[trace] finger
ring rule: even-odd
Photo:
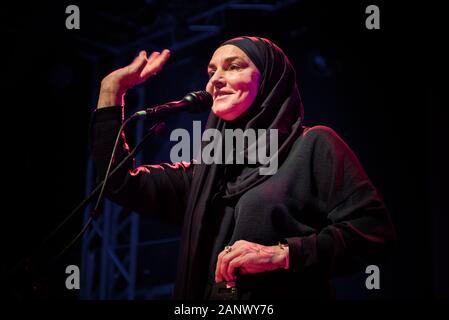
[[[228,266],[225,273],[226,273],[228,278],[232,281],[235,281],[236,279],[236,270],[242,266],[244,261],[244,257],[240,256],[238,256],[231,260],[228,264]]]
[[[145,51],[141,51],[138,56],[135,59],[128,67],[128,72],[131,74],[135,74],[135,73],[139,74],[144,68],[145,67],[147,62],[146,53]]]
[[[142,49],[142,51],[139,52],[139,53],[133,60],[130,64],[130,65],[136,63],[138,59],[139,60],[140,59],[143,54],[144,56],[144,53],[145,52],[145,56],[146,54],[146,52],[144,51]]]
[[[138,53],[140,54],[138,54],[130,65],[132,65],[134,66],[139,64],[146,60],[147,60],[147,56],[146,51],[143,50]]]
[[[166,49],[164,50],[163,50],[161,54],[152,54],[148,60],[147,64],[146,65],[141,74],[141,77],[144,78],[155,74],[161,70],[170,56],[170,51]]]
[[[161,52],[163,53],[153,55],[153,53],[148,60],[144,69],[142,70],[141,75],[142,78],[146,79],[146,78],[155,74],[161,70],[169,58],[170,56],[170,51],[166,49]]]
[[[241,256],[243,252],[241,248],[235,248],[233,247],[231,251],[223,256],[221,260],[221,264],[220,269],[222,279],[223,277],[226,281],[230,281],[234,279],[234,274],[230,274],[227,272],[229,264],[232,260],[236,258]]]
[[[225,248],[225,249],[221,251],[219,255],[218,255],[216,268],[215,275],[215,280],[217,283],[223,281],[224,279],[222,273],[222,269],[223,259],[225,255],[226,255],[233,250],[229,251]]]
[[[147,54],[145,50],[141,50],[139,53],[138,57],[145,57],[143,58],[148,59],[147,56]]]
[[[158,57],[161,53],[157,52],[152,52],[152,53],[148,59],[148,62],[146,63],[151,63],[155,60],[154,59]]]
[[[215,273],[215,282],[218,283],[223,281],[223,278],[221,274],[221,268],[222,260],[223,256],[227,253],[224,251],[222,251],[218,256],[217,261]]]

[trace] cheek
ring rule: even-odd
[[[251,89],[252,93],[253,91],[254,96],[256,96],[259,90],[260,83],[261,81],[261,77],[260,73],[257,72],[252,74]]]
[[[245,99],[245,104],[251,104],[257,95],[258,87],[257,83],[251,82],[247,82],[245,83],[241,83],[239,89],[241,94],[241,98]]]
[[[252,82],[249,88],[250,95],[255,98],[258,92],[258,83]]]
[[[250,74],[246,74],[243,78],[238,79],[234,82],[235,86],[235,89],[239,90],[243,94],[247,97],[254,97],[257,95],[259,84],[260,78],[258,74],[254,73],[248,73]]]
[[[211,82],[209,82],[211,81],[207,82],[206,87],[205,89],[208,93],[213,94],[213,88]]]

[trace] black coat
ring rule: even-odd
[[[355,155],[343,140],[330,128],[323,125],[305,129],[293,146],[288,156],[275,175],[248,191],[236,203],[231,204],[215,199],[210,214],[210,245],[205,253],[208,261],[199,272],[203,275],[204,298],[209,298],[212,289],[214,269],[217,255],[225,246],[241,239],[265,245],[276,245],[281,238],[289,244],[290,270],[280,270],[253,275],[240,276],[238,280],[238,298],[246,299],[269,298],[281,299],[328,298],[332,296],[329,285],[330,277],[335,274],[348,273],[361,269],[372,263],[378,263],[395,237],[394,227],[380,195],[370,181]],[[194,165],[189,163],[146,165],[133,169],[131,163],[108,183],[107,196],[116,203],[143,214],[158,214],[164,221],[182,223],[187,203]],[[103,178],[117,131],[120,126],[122,113],[119,106],[97,110],[93,122],[93,156],[99,178]],[[125,156],[128,149],[123,137],[115,163]]]

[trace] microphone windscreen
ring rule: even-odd
[[[188,109],[189,112],[196,113],[208,111],[211,109],[213,102],[212,96],[206,91],[202,90],[204,91],[197,91],[189,93],[182,99],[188,101],[191,103],[191,104]]]

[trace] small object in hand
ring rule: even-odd
[[[231,246],[226,246],[224,250],[226,253],[229,253],[231,250],[232,249]]]

